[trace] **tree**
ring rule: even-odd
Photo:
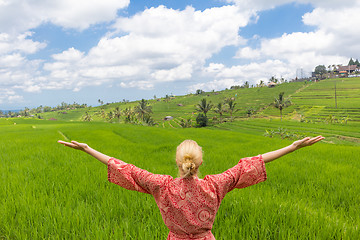
[[[265,86],[265,84],[263,80],[260,80],[259,87],[261,87]]]
[[[355,63],[353,59],[351,58],[349,61],[348,66],[353,65],[355,65]]]
[[[164,101],[168,103],[170,101],[170,97],[167,93],[164,100],[166,100]]]
[[[316,66],[314,71],[316,75],[317,74],[321,76],[322,79],[324,73],[325,75],[327,72],[326,67],[323,65],[319,65],[317,66]]]
[[[190,128],[192,125],[192,119],[190,118],[186,119],[186,120],[182,118],[180,122],[181,123],[179,123],[182,128]]]
[[[107,115],[107,119],[106,117],[107,121],[112,122],[113,118],[114,120],[114,115],[112,111],[110,111]]]
[[[120,108],[118,107],[116,107],[113,113],[113,118],[116,118],[118,122],[120,122],[121,112]]]
[[[271,82],[278,83],[278,79],[276,78],[274,77],[276,76],[272,76],[269,80],[269,82]]]
[[[134,114],[135,114],[131,107],[127,107],[129,108],[125,108],[122,112],[125,117],[125,123],[130,123],[136,121]]]
[[[196,91],[196,95],[198,95],[204,93],[204,91],[200,89],[197,89]]]
[[[247,113],[247,117],[250,118],[256,111],[257,110],[251,107],[249,108],[247,108],[246,113]]]
[[[135,108],[135,112],[138,116],[140,119],[144,121],[146,115],[150,115],[152,112],[152,107],[147,104],[149,103],[145,100],[143,98]]]
[[[224,112],[225,114],[226,110],[227,109],[223,108],[224,105],[221,101],[219,104],[218,102],[218,106],[217,104],[214,110],[215,113],[219,114],[220,118],[220,123],[222,123],[222,116]]]
[[[85,112],[85,115],[83,117],[83,121],[92,121],[92,119],[91,115],[87,112]]]
[[[359,67],[360,65],[360,63],[358,59],[356,59],[355,63],[353,63]]]
[[[208,104],[206,98],[204,98],[199,102],[201,103],[197,104],[197,109],[195,109],[199,112],[205,113],[204,114],[206,118],[208,116],[206,115],[208,111],[210,111],[213,106],[213,105],[210,101]]]
[[[250,86],[248,81],[247,81],[243,84],[243,88],[249,88],[249,86]]]
[[[237,112],[240,109],[235,109],[236,103],[235,104],[235,100],[234,98],[230,98],[226,100],[226,104],[228,104],[228,110],[226,110],[230,113],[231,119],[232,122],[233,120],[233,113]]]
[[[284,96],[284,92],[280,92],[278,98],[275,98],[274,105],[274,106],[280,110],[281,120],[282,122],[282,110],[287,107],[291,105],[291,101],[289,99],[285,99]]]
[[[152,117],[148,114],[149,115],[145,115],[143,121],[146,125],[150,126],[154,126],[155,124],[155,123]]]
[[[107,115],[104,109],[102,107],[100,111],[101,112],[96,112],[95,115],[100,115],[101,118],[106,119]]]
[[[200,114],[199,114],[196,119],[196,121],[199,127],[206,127],[208,123],[208,119],[206,115]]]

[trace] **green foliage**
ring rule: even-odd
[[[351,65],[355,65],[355,61],[351,58],[349,61],[348,65],[350,66]]]
[[[316,66],[314,71],[316,75],[317,74],[318,74],[322,76],[323,74],[327,73],[326,67],[323,65],[319,65],[317,66]]]
[[[135,112],[138,116],[138,118],[144,121],[146,120],[144,119],[149,119],[150,115],[151,113],[152,115],[152,107],[150,106],[149,105],[148,101],[144,100],[146,99],[142,99],[135,108]]]
[[[235,98],[229,98],[225,100],[225,101],[228,106],[227,112],[229,112],[231,117],[231,121],[233,121],[233,113],[237,112],[238,110],[239,109],[235,109],[236,104],[235,102]]]
[[[208,120],[207,116],[202,114],[198,114],[197,119],[196,117],[196,122],[199,127],[206,127],[208,124]]]
[[[92,121],[92,116],[87,112],[84,113],[86,114],[82,117],[83,121],[88,121],[88,122]]]
[[[203,90],[199,89],[196,90],[196,95],[199,95],[205,93]]]
[[[251,107],[249,109],[248,107],[246,111],[247,117],[250,117],[256,113],[256,109]]]
[[[198,103],[196,107],[197,107],[197,111],[202,113],[206,116],[208,111],[209,112],[212,109],[213,105],[210,100],[208,103],[206,99],[207,98],[202,98],[204,99],[201,99],[200,103]]]
[[[291,101],[287,98],[284,98],[284,92],[283,92],[279,93],[279,94],[278,98],[275,98],[274,103],[275,108],[278,108],[280,111],[281,121],[282,119],[282,113],[283,109],[291,105]]]
[[[223,115],[226,111],[226,109],[224,107],[224,103],[221,102],[219,103],[215,106],[214,112],[218,114],[219,114],[220,119],[220,123],[222,123],[222,119]]]
[[[301,139],[305,137],[307,137],[303,134],[302,134],[291,132],[286,129],[280,127],[276,130],[271,130],[266,129],[265,132],[264,136],[266,137],[270,137],[270,138],[278,136],[279,137],[282,139],[287,139],[294,140]]]

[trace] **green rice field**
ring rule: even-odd
[[[26,119],[0,119],[0,200],[0,239],[166,239],[168,232],[154,200],[150,195],[129,191],[107,181],[107,171],[106,166],[82,152],[67,148],[57,143],[57,140],[75,140],[87,143],[99,151],[155,173],[177,176],[175,157],[176,146],[185,139],[195,139],[204,149],[204,163],[200,170],[202,176],[219,173],[235,165],[241,157],[253,156],[286,146],[292,142],[277,137],[271,138],[263,136],[266,129],[286,128],[291,131],[313,136],[322,134],[326,137],[325,141],[293,153],[266,165],[268,180],[255,186],[230,192],[223,201],[217,214],[212,232],[217,239],[360,239],[360,181],[360,149],[357,141],[345,141],[337,136],[359,139],[359,125],[355,123],[344,125],[326,124],[260,119],[247,120],[221,124],[208,128],[167,128],[105,123],[101,122],[68,122]]]

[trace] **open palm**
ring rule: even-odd
[[[313,145],[313,144],[318,142],[324,139],[324,137],[320,136],[318,136],[313,138],[307,137],[303,139],[299,140],[298,140],[292,143],[294,144],[291,144],[297,148],[295,149],[300,149],[300,148]]]
[[[85,151],[86,148],[88,148],[88,145],[84,143],[80,143],[75,141],[67,142],[59,140],[58,143],[63,144],[63,145],[74,149],[79,150]]]

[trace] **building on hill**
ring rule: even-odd
[[[359,73],[360,71],[360,67],[359,67],[356,65],[350,65],[346,66],[338,66],[338,68],[333,72],[339,74],[340,74],[341,77],[346,77],[352,74]]]
[[[270,84],[269,82],[267,86],[270,88],[277,86],[277,83],[273,82],[270,82]]]

